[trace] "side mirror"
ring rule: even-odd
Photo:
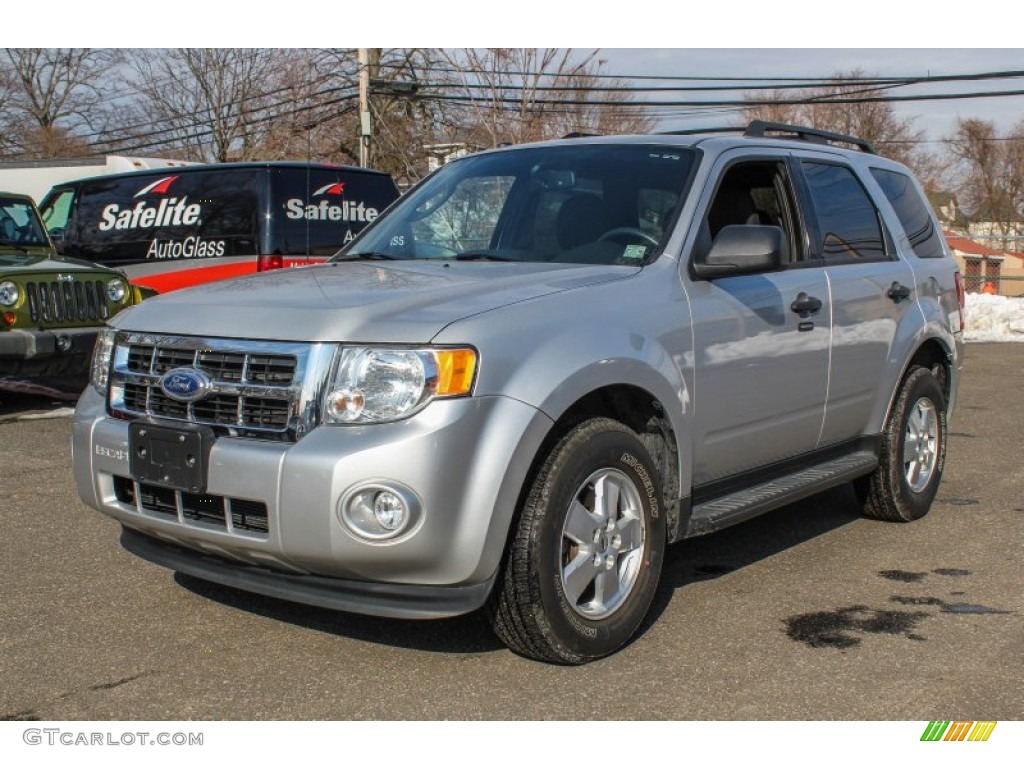
[[[780,268],[788,248],[783,230],[776,226],[752,225],[731,225],[722,228],[704,259],[694,263],[693,270],[698,278],[704,279],[771,271]]]

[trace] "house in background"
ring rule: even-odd
[[[977,241],[993,249],[1020,253],[1024,247],[1024,219],[1018,211],[1001,206],[1007,210],[993,210],[992,206],[984,204],[971,215],[967,230],[967,234]]]
[[[964,278],[966,291],[981,293],[989,282],[993,288],[998,294],[1015,296],[1024,295],[1024,254],[996,250],[973,238],[958,234],[947,230],[944,235]]]
[[[964,211],[960,206],[955,194],[951,192],[941,191],[928,193],[928,199],[943,229],[960,234],[968,234],[969,219]]]

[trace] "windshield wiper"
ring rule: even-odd
[[[331,259],[332,262],[372,260],[407,260],[403,257],[397,256],[381,252],[366,251],[368,252],[351,253],[337,256]]]
[[[478,252],[468,252],[457,254],[452,258],[457,261],[491,261],[504,262],[517,261],[519,260],[495,254],[491,252],[483,251]]]

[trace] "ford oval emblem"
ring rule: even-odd
[[[180,402],[193,402],[205,396],[210,389],[211,381],[209,377],[201,371],[194,368],[175,368],[165,373],[160,380],[160,389],[169,397]]]

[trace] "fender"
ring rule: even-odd
[[[666,280],[663,273],[675,274],[675,263],[665,258],[664,265],[653,265],[626,279],[563,292],[482,313],[447,326],[432,341],[438,344],[473,344],[478,339],[487,339],[474,394],[479,396],[500,395],[516,399],[537,409],[555,424],[578,400],[602,388],[623,384],[646,391],[660,403],[676,437],[680,494],[687,495],[692,483],[692,446],[689,440],[692,408],[689,386],[683,373],[692,362],[692,335],[688,326],[689,312],[685,296],[676,279]],[[648,296],[643,308],[620,309],[624,282],[630,283],[627,291]],[[565,304],[572,305],[571,322],[566,322]],[[528,446],[535,457],[541,443]]]

